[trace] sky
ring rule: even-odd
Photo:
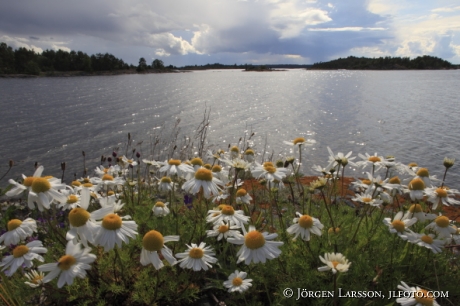
[[[211,63],[234,64],[310,64],[350,56],[378,57],[385,56],[415,57],[425,55],[436,56],[460,65],[460,0],[296,0],[121,0],[24,0],[18,1],[0,0],[0,42],[4,42],[13,48],[24,47],[40,52],[47,49],[83,51],[88,54],[110,53],[130,64],[137,65],[142,56],[150,63],[155,59],[160,59],[167,65],[180,66]]]

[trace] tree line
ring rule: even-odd
[[[145,59],[141,58],[137,67],[126,63],[122,60],[109,53],[98,53],[91,56],[81,51],[72,51],[68,52],[60,49],[56,51],[54,50],[46,50],[41,53],[36,53],[35,51],[21,47],[15,50],[2,41],[0,44],[0,74],[22,74],[39,75],[42,73],[82,71],[88,73],[107,71],[121,72],[136,69],[137,72],[147,72],[152,69],[159,70],[163,70],[176,67],[171,66],[165,67],[163,61],[156,59],[152,62],[152,65],[148,65]]]
[[[409,57],[387,57],[371,58],[350,56],[346,58],[341,58],[327,62],[314,63],[311,69],[339,69],[362,70],[395,70],[402,69],[400,70],[409,69],[451,69],[456,68],[450,62],[433,56],[423,55],[425,56],[419,56],[413,59]]]

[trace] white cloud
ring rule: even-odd
[[[355,27],[342,27],[340,28],[312,28],[308,29],[309,31],[328,32],[340,32],[349,31],[353,32],[366,31],[383,31],[387,29],[379,27],[375,28]]]
[[[312,7],[305,7],[297,2],[289,2],[285,3],[279,3],[275,8],[271,10],[269,20],[272,29],[279,33],[279,39],[292,38],[298,36],[308,26],[316,25],[328,22],[332,20],[328,15],[327,11]]]

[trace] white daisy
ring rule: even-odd
[[[363,203],[363,204],[373,206],[380,207],[380,206],[383,202],[384,201],[380,199],[372,198],[373,190],[368,188],[364,194],[357,194],[355,198],[352,198],[353,201]]]
[[[86,270],[92,269],[91,268],[90,264],[94,262],[96,258],[96,255],[90,253],[91,249],[89,248],[81,248],[81,244],[75,244],[71,241],[68,241],[66,248],[65,255],[60,258],[58,262],[54,263],[45,264],[38,267],[38,270],[44,272],[50,272],[42,279],[43,283],[47,283],[60,275],[57,284],[58,288],[62,288],[65,284],[72,285],[75,277],[84,278],[86,277]]]
[[[184,163],[183,163],[179,160],[170,159],[169,161],[166,161],[162,164],[165,164],[158,170],[162,173],[166,173],[167,176],[173,176],[177,174],[179,176],[185,178],[189,173],[193,173],[194,171],[193,167]]]
[[[432,181],[438,181],[440,180],[435,177],[437,176],[430,176],[427,168],[419,168],[416,173],[416,177],[422,179],[425,184],[425,186],[432,186]]]
[[[45,177],[38,177],[33,180],[29,193],[28,198],[28,205],[31,210],[35,208],[34,202],[36,202],[39,210],[43,212],[44,208],[50,209],[50,205],[53,199],[60,203],[64,203],[67,201],[67,197],[63,194],[58,191],[58,190],[66,188],[66,185],[61,183],[61,180],[53,177],[49,178]]]
[[[219,180],[214,177],[213,176],[211,171],[205,168],[199,168],[196,172],[193,178],[189,180],[183,184],[182,189],[189,193],[196,194],[202,189],[204,194],[205,198],[209,198],[213,195],[217,195],[221,189],[217,186],[224,184]]]
[[[445,238],[449,238],[452,234],[456,234],[457,230],[450,222],[449,217],[440,215],[431,223],[424,228],[433,230],[437,233],[438,233],[439,237]]]
[[[211,170],[214,177],[218,179],[224,183],[222,184],[227,184],[229,181],[229,172],[221,167],[220,165],[214,165]]]
[[[152,210],[155,216],[159,217],[163,217],[169,214],[170,212],[169,208],[166,206],[169,205],[169,202],[164,203],[160,201],[157,201],[152,209]]]
[[[436,301],[432,295],[427,292],[429,291],[419,288],[421,287],[409,287],[405,282],[401,281],[402,285],[398,285],[397,288],[411,294],[404,294],[404,297],[396,299],[396,302],[404,306],[422,306],[426,305],[435,306],[440,306]]]
[[[438,216],[434,214],[425,213],[422,208],[423,207],[419,204],[412,204],[406,212],[403,217],[402,220],[410,219],[411,218],[415,218],[419,221],[421,222],[425,222],[427,220],[432,220],[434,219]]]
[[[138,226],[135,221],[127,221],[122,219],[130,219],[130,216],[121,217],[114,213],[111,213],[103,217],[102,221],[96,223],[100,226],[95,236],[94,240],[95,244],[99,245],[104,247],[104,251],[106,252],[113,249],[117,243],[118,248],[121,248],[122,242],[129,243],[129,238],[134,238],[137,234],[137,228]]]
[[[220,221],[220,222],[214,225],[212,230],[207,230],[207,236],[210,237],[217,237],[218,242],[219,241],[223,238],[228,239],[226,238],[232,237],[241,236],[241,233],[237,230],[241,227],[238,225],[231,225],[222,221]]]
[[[137,166],[138,163],[132,159],[128,159],[126,156],[122,156],[120,159],[120,163],[123,164],[124,167],[127,168],[130,166],[132,167]]]
[[[158,254],[161,252],[161,255],[167,260],[170,265],[173,265],[177,263],[177,261],[174,257],[171,250],[163,244],[172,241],[179,241],[180,237],[178,236],[164,236],[156,230],[152,230],[144,235],[142,243],[143,247],[141,253],[140,260],[141,264],[145,266],[151,263],[154,267],[158,270],[164,266]]]
[[[28,177],[23,174],[22,175],[23,180],[22,184],[18,183],[11,179],[10,178],[8,182],[14,186],[14,187],[7,192],[6,191],[6,196],[10,197],[18,195],[22,193],[27,190],[30,190],[33,182],[36,178],[41,177],[44,167],[42,166],[38,166],[32,177]]]
[[[416,243],[417,245],[425,247],[432,250],[433,253],[438,253],[442,252],[442,248],[446,242],[445,240],[435,239],[433,234],[427,234],[429,235],[415,233],[417,234],[414,235],[414,240],[410,242]]]
[[[453,198],[456,194],[456,190],[446,189],[448,188],[434,187],[430,187],[432,188],[427,188],[425,189],[425,193],[428,197],[428,201],[432,203],[433,203],[433,209],[437,209],[438,205],[439,204],[448,206],[453,205],[460,205],[460,201],[457,200]]]
[[[210,210],[208,212],[208,216],[206,221],[210,223],[217,224],[223,221],[229,222],[231,224],[239,225],[248,223],[249,217],[244,215],[244,211],[240,210],[236,210],[230,205],[221,204],[223,205],[219,205],[218,209]]]
[[[101,165],[102,166],[96,167],[95,172],[98,176],[102,178],[105,174],[112,175],[110,176],[116,177],[120,171],[121,170],[119,166],[117,165],[113,166],[109,166],[108,169]]]
[[[75,208],[70,211],[68,217],[70,225],[70,229],[66,235],[66,239],[73,241],[75,245],[77,242],[81,242],[86,247],[88,247],[88,242],[94,244],[94,237],[100,226],[96,224],[95,220],[100,220],[106,215],[113,212],[113,207],[109,206],[92,212],[91,213],[87,211],[90,203],[90,192],[88,188],[83,188],[81,196],[80,206]]]
[[[270,162],[265,162],[263,166],[257,166],[251,171],[252,175],[256,178],[264,178],[268,181],[272,181],[271,182],[275,180],[280,181],[285,177],[289,171],[288,169],[284,168],[277,168]]]
[[[158,190],[161,192],[169,192],[173,190],[173,186],[174,186],[170,177],[165,177],[167,176],[163,177],[162,177],[158,183]]]
[[[36,240],[23,245],[18,245],[13,249],[12,254],[7,256],[3,257],[0,267],[3,267],[2,270],[3,271],[9,268],[8,275],[11,276],[19,267],[23,266],[30,269],[33,265],[32,260],[36,259],[37,260],[43,262],[44,258],[38,253],[42,254],[47,252],[47,249],[43,247],[42,241]]]
[[[25,277],[30,281],[27,281],[24,283],[33,288],[36,288],[42,285],[44,276],[45,276],[43,272],[37,272],[37,271],[33,269],[29,272],[31,273],[25,273]]]
[[[126,181],[121,177],[115,177],[109,174],[104,174],[101,178],[97,177],[95,177],[91,178],[91,183],[98,186],[95,187],[95,191],[102,190],[106,190],[110,187],[120,186],[125,184]]]
[[[270,241],[279,236],[275,233],[269,234],[267,232],[261,233],[256,230],[254,226],[249,226],[249,230],[244,236],[240,236],[226,239],[229,242],[234,244],[243,245],[237,253],[238,259],[237,263],[244,261],[247,266],[252,262],[257,263],[261,262],[265,263],[267,259],[271,259],[278,258],[282,251],[278,248],[283,245],[283,242],[277,241]]]
[[[352,151],[348,152],[345,156],[342,152],[340,152],[336,154],[335,155],[328,145],[327,149],[328,149],[329,154],[329,163],[328,167],[334,167],[338,165],[339,164],[345,167],[348,163],[352,166],[356,166],[356,164],[352,161],[357,158],[355,157],[350,157],[352,153]]]
[[[191,246],[187,245],[189,251],[182,253],[175,254],[177,258],[182,258],[178,262],[181,268],[193,269],[194,271],[207,270],[212,267],[211,263],[217,263],[217,258],[211,256],[215,255],[211,247],[205,247],[207,243],[201,242],[199,246],[192,243]]]
[[[34,232],[37,232],[37,227],[36,222],[33,218],[28,218],[23,221],[17,219],[13,219],[8,222],[7,227],[8,231],[3,234],[0,238],[0,243],[4,242],[5,246],[15,245],[19,244],[19,242],[24,240],[29,237],[33,235]]]
[[[296,211],[296,215],[300,217],[293,219],[294,224],[287,228],[287,232],[292,235],[295,235],[294,240],[300,235],[303,240],[308,241],[310,240],[310,232],[318,236],[322,235],[321,229],[322,230],[324,226],[317,218],[312,217],[308,215],[303,215]]]
[[[418,219],[414,218],[408,219],[403,220],[403,213],[404,212],[400,211],[394,217],[393,221],[391,221],[391,218],[386,218],[382,221],[388,226],[391,233],[397,233],[403,240],[412,239],[413,232],[408,228],[410,226],[416,223]]]
[[[252,197],[248,194],[246,190],[242,188],[240,188],[236,193],[236,203],[239,204],[243,204],[241,203],[248,204],[249,206],[251,199],[252,201]]]
[[[321,261],[326,264],[326,266],[320,267],[319,266],[318,271],[322,272],[332,270],[333,274],[336,274],[338,270],[338,272],[347,272],[351,264],[341,253],[325,253],[325,257],[319,256]]]
[[[424,190],[426,186],[424,182],[421,178],[416,177],[409,182],[407,190],[404,191],[409,192],[411,200],[414,201],[423,199],[424,195]]]
[[[385,158],[382,156],[378,156],[376,152],[373,156],[372,156],[367,153],[364,155],[360,153],[357,155],[363,160],[356,162],[356,165],[359,167],[363,167],[363,168],[369,165],[375,167],[373,168],[378,167],[374,170],[378,170],[382,167],[384,167],[384,165],[382,163],[382,162]]]
[[[247,161],[251,163],[254,162],[255,158],[255,154],[254,150],[253,150],[249,148],[244,152],[244,157]]]
[[[247,275],[247,273],[242,271],[234,270],[236,271],[229,276],[227,281],[224,281],[223,285],[227,288],[228,288],[228,292],[237,292],[242,293],[247,290],[252,286],[251,281],[252,283],[252,279],[245,279]]]
[[[298,137],[291,141],[283,141],[283,143],[284,143],[291,146],[298,147],[302,145],[306,145],[310,146],[316,143],[316,141],[312,139],[306,139],[303,137]]]

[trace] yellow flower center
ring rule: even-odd
[[[108,168],[104,168],[102,171],[105,173],[108,173],[109,168],[108,170]]]
[[[85,225],[89,219],[90,217],[90,213],[84,209],[79,207],[76,207],[69,212],[69,216],[68,216],[70,224],[75,227],[79,227]]]
[[[240,189],[236,192],[236,196],[239,197],[241,197],[246,196],[247,192],[245,189]]]
[[[162,177],[161,179],[161,183],[169,183],[170,184],[172,182],[170,178],[168,177]]]
[[[264,168],[267,172],[272,174],[276,172],[276,168],[272,166],[265,166]]]
[[[179,160],[170,159],[168,162],[169,165],[173,165],[178,166],[181,164],[181,161]]]
[[[78,202],[78,197],[75,195],[72,195],[68,196],[67,200],[67,204],[72,204]]]
[[[212,166],[211,165],[207,163],[208,164],[204,164],[203,167],[209,170],[213,169],[212,168]]]
[[[436,218],[435,221],[438,227],[445,228],[449,226],[450,222],[450,220],[445,216],[440,216]]]
[[[429,177],[429,173],[427,168],[420,168],[417,172],[416,174],[421,177]]]
[[[254,155],[255,153],[252,149],[248,149],[245,151],[245,155]]]
[[[241,286],[243,284],[243,280],[239,277],[235,277],[232,281],[233,286]]]
[[[263,165],[264,169],[266,167],[274,167],[274,164],[272,162],[266,161],[268,162],[264,162]]]
[[[409,190],[416,190],[416,191],[420,190],[424,190],[425,188],[425,184],[422,179],[418,178],[414,178],[409,184],[408,186]]]
[[[412,162],[407,165],[410,167],[416,167],[419,165],[417,164],[418,163]]]
[[[235,212],[232,206],[228,205],[223,205],[222,210],[221,208],[221,213],[227,215],[234,215]]]
[[[155,251],[160,251],[164,244],[164,238],[162,234],[157,231],[153,230],[150,231],[144,235],[142,243],[144,248],[145,249],[152,252]]]
[[[189,252],[189,257],[195,259],[201,259],[204,255],[204,251],[200,248],[192,248]]]
[[[155,203],[155,206],[158,207],[164,208],[165,206],[165,204],[163,202],[159,201]]]
[[[419,213],[423,211],[421,205],[419,204],[412,204],[409,208],[409,212],[414,213]]]
[[[362,182],[363,184],[367,185],[371,185],[371,181],[367,179],[363,179]]]
[[[19,227],[22,223],[23,222],[18,219],[13,219],[9,221],[7,225],[8,231],[11,231]]]
[[[81,186],[81,183],[78,181],[72,181],[71,184],[72,186],[79,187]]]
[[[304,215],[299,218],[298,223],[300,227],[307,229],[311,228],[313,226],[314,222],[312,217],[308,215]]]
[[[122,227],[122,220],[117,214],[113,214],[113,213],[108,215],[103,218],[102,225],[105,229],[110,230],[116,230]]]
[[[225,225],[220,225],[218,229],[219,233],[223,233],[221,234],[228,232],[229,230],[229,226]]]
[[[201,158],[197,157],[195,158],[194,158],[190,161],[192,165],[196,166],[194,165],[202,166],[203,164],[203,162]]]
[[[29,248],[27,246],[23,245],[19,245],[14,248],[13,253],[14,258],[18,258],[23,256],[29,252]]]
[[[421,240],[426,243],[431,244],[433,243],[433,238],[427,235],[425,235],[421,237]]]
[[[83,186],[83,187],[87,187],[88,188],[93,187],[93,184],[89,182],[88,183],[84,183]]]
[[[114,177],[108,174],[104,174],[102,177],[102,180],[105,181],[113,181],[114,179]]]
[[[212,172],[220,172],[222,171],[222,167],[219,165],[214,165],[212,168]]]
[[[51,189],[51,185],[49,181],[45,178],[35,178],[33,182],[31,187],[33,192],[37,193],[44,192],[45,192]]]
[[[73,265],[75,265],[77,261],[76,260],[73,256],[69,255],[65,255],[61,257],[58,262],[58,267],[62,270],[66,271],[70,269]]]
[[[338,261],[331,261],[332,264],[335,269],[339,263]]]
[[[373,163],[379,162],[382,160],[377,156],[371,156],[368,158],[368,162],[369,161]]]
[[[115,194],[115,192],[111,190],[107,192],[107,196],[111,196]]]
[[[394,176],[396,177],[392,177],[389,181],[390,184],[401,184],[401,182],[398,176]]]
[[[414,295],[414,299],[415,299],[417,303],[419,303],[423,305],[429,306],[433,305],[434,297],[430,296],[426,290],[422,289],[419,289]]]
[[[404,232],[405,228],[405,223],[403,221],[399,220],[394,220],[392,223],[393,228],[397,231],[401,233]]]
[[[236,146],[232,146],[230,150],[232,152],[239,153],[239,148]]]
[[[304,143],[305,142],[305,138],[301,137],[298,137],[294,139],[293,142],[294,145],[301,143]]]
[[[23,182],[23,185],[27,187],[33,186],[32,185],[33,181],[37,178],[35,177],[26,177]]]
[[[363,197],[361,200],[365,203],[370,203],[372,200],[372,198],[367,197]]]
[[[90,182],[89,178],[84,178],[83,181],[83,183],[90,183]]]
[[[254,230],[250,232],[245,235],[245,246],[250,249],[253,250],[258,249],[264,246],[265,244],[265,239],[263,235],[259,232]]]
[[[203,181],[212,181],[213,176],[211,171],[205,168],[201,168],[197,170],[195,174],[195,179]]]
[[[438,197],[443,198],[447,197],[447,191],[443,188],[438,188],[437,187],[436,192],[438,196]]]

